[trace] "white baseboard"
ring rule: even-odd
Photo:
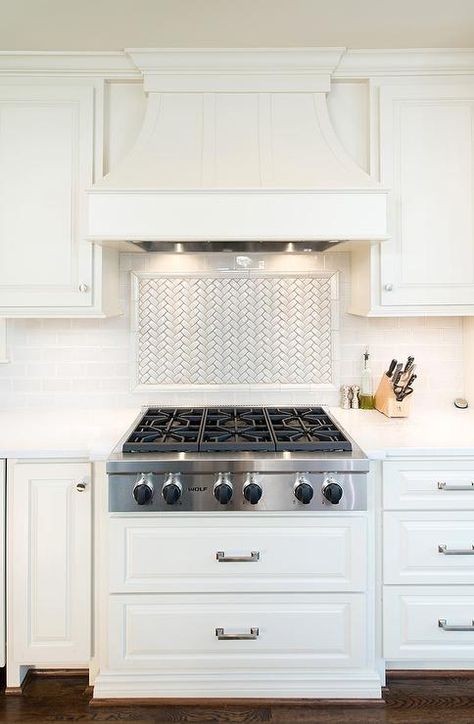
[[[381,699],[381,681],[377,672],[370,670],[348,672],[310,672],[306,671],[278,672],[252,672],[251,676],[241,672],[208,672],[204,675],[179,672],[172,674],[137,672],[100,672],[95,680],[93,699],[166,698],[235,698],[250,699],[254,698],[295,699]]]

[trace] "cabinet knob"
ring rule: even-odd
[[[85,283],[81,283],[78,288],[81,293],[85,293],[89,290],[89,286],[86,284]]]
[[[82,482],[79,482],[76,486],[76,490],[79,492],[84,492],[86,489],[86,484],[83,480]]]
[[[394,291],[393,290],[393,284],[389,282],[384,285],[384,290],[388,292]]]

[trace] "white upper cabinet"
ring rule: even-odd
[[[378,162],[381,182],[391,190],[389,240],[369,249],[354,252],[354,291],[352,311],[373,316],[431,314],[472,314],[474,310],[474,193],[473,184],[474,162],[474,83],[473,79],[412,77],[404,80],[383,78],[372,81],[372,104],[374,168]]]
[[[425,84],[421,87],[404,85],[380,88],[380,162],[382,182],[392,189],[392,239],[381,247],[381,301],[383,305],[412,304],[474,304],[474,272],[473,181],[474,159],[473,139],[474,127],[474,84]]]
[[[0,316],[48,316],[56,314],[107,314],[103,285],[106,273],[104,261],[110,262],[99,249],[85,239],[85,191],[94,181],[94,157],[96,117],[101,104],[101,86],[90,80],[69,78],[61,79],[35,79],[4,78],[0,83]]]

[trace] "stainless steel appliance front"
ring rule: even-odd
[[[249,479],[249,473],[243,472],[231,473],[228,479],[231,485],[232,495],[229,501],[222,505],[215,495],[216,475],[211,473],[176,473],[175,482],[179,482],[181,488],[179,498],[171,503],[166,501],[163,492],[165,486],[170,483],[169,474],[159,472],[151,473],[144,470],[144,475],[151,491],[149,498],[145,503],[138,503],[134,493],[135,486],[140,483],[141,475],[130,473],[109,473],[109,512],[135,512],[143,514],[157,512],[231,512],[242,511],[248,513],[266,511],[337,511],[366,510],[366,473],[318,472],[304,472],[304,481],[311,486],[313,493],[310,501],[306,503],[301,502],[294,493],[298,482],[298,473],[280,472],[257,472]],[[243,489],[249,482],[259,487],[262,491],[259,501],[254,504],[245,498]],[[329,485],[339,486],[343,491],[338,503],[331,503],[324,493]]]

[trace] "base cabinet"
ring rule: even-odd
[[[368,522],[366,513],[203,514],[151,514],[134,516],[110,513],[103,522],[108,534],[107,576],[102,599],[104,640],[99,669],[94,682],[94,698],[104,698],[304,698],[381,698],[381,680],[374,661],[374,642],[370,632],[372,604],[368,590]]]
[[[0,459],[0,667],[4,667],[6,663],[6,637],[5,614],[5,600],[6,596],[5,575],[6,560],[5,551],[5,512],[6,490],[6,461]]]
[[[383,497],[385,510],[383,520],[383,653],[388,668],[443,669],[474,669],[474,524],[474,460],[453,458],[386,461],[383,465]]]
[[[18,462],[9,464],[7,483],[7,548],[8,552],[7,603],[8,650],[7,671],[7,687],[19,687],[26,667],[38,665],[44,668],[80,668],[88,666],[91,647],[91,495],[90,463],[65,463]]]

